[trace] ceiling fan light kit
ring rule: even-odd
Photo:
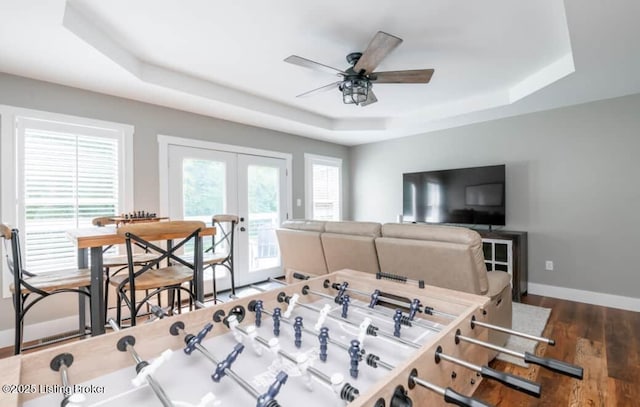
[[[356,78],[343,81],[339,86],[339,88],[342,92],[343,98],[343,103],[348,104],[352,104],[359,105],[367,100],[369,92],[372,86],[370,81],[365,78]]]
[[[364,53],[354,52],[347,55],[347,61],[351,66],[344,71],[298,56],[292,55],[283,61],[307,68],[330,73],[343,77],[342,81],[335,82],[301,94],[296,97],[305,97],[315,93],[329,90],[337,87],[342,94],[343,103],[366,106],[378,101],[372,90],[373,83],[429,83],[434,71],[433,69],[428,69],[382,72],[374,72],[375,69],[386,56],[403,41],[398,37],[379,31],[372,39]]]

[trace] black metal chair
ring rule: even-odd
[[[104,308],[105,320],[107,317],[107,313],[109,309],[109,287],[111,277],[126,269],[128,265],[127,254],[106,254],[114,245],[110,245],[103,248],[103,265],[105,286],[104,297]],[[134,264],[141,267],[158,256],[150,254],[148,249],[142,245],[136,244],[143,251],[138,253],[134,254]],[[116,222],[113,218],[113,216],[102,216],[92,219],[92,225],[99,227],[103,227],[112,225],[115,226]]]
[[[203,257],[203,268],[211,267],[213,272],[213,297],[215,302],[217,298],[216,275],[216,269],[218,266],[223,267],[230,273],[232,295],[235,295],[234,256],[235,230],[239,220],[238,216],[234,215],[222,214],[212,216],[212,224],[216,229],[216,233],[212,238],[212,245],[205,250]]]
[[[15,331],[14,354],[18,354],[25,350],[31,349],[68,339],[86,335],[90,333],[85,324],[85,297],[90,298],[91,273],[89,269],[73,269],[49,272],[36,275],[28,272],[23,268],[19,234],[18,230],[1,223],[0,230],[4,243],[8,268],[13,277],[13,282],[10,286],[15,314]],[[26,347],[23,347],[24,321],[26,314],[38,303],[45,298],[62,293],[75,293],[79,295],[79,328],[77,334],[68,336]]]
[[[128,264],[127,268],[128,272],[112,276],[109,283],[117,288],[117,321],[120,326],[122,322],[122,301],[130,311],[131,326],[136,326],[136,319],[142,307],[153,297],[165,291],[168,291],[169,314],[171,314],[177,298],[178,311],[181,307],[181,292],[185,291],[189,296],[190,304],[194,304],[193,282],[195,278],[196,268],[194,262],[190,262],[178,254],[188,242],[194,241],[194,254],[201,250],[198,238],[200,232],[205,226],[204,222],[194,221],[170,221],[162,222],[133,224],[120,227],[117,233],[125,237]],[[138,244],[147,247],[150,253],[155,255],[154,259],[139,267],[135,260],[134,247]],[[138,302],[136,298],[136,290],[147,292],[145,296]],[[152,241],[166,240],[167,244],[165,249]],[[188,289],[182,286],[185,282],[190,284]],[[188,233],[186,237],[178,239],[174,236],[184,236]]]

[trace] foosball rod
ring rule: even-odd
[[[171,326],[170,331],[172,335],[176,336],[182,331],[185,335],[185,341],[188,347],[191,346],[202,354],[206,358],[218,367],[222,366],[216,358],[206,347],[202,346],[200,342],[211,329],[212,325],[207,325],[198,335],[194,335],[186,333],[182,322],[178,321]],[[249,393],[258,401],[262,396],[259,391],[254,388],[251,384],[244,379],[229,367],[224,367],[222,370],[224,374],[228,376]],[[269,404],[268,407],[278,407],[280,406],[274,399],[275,404]],[[241,352],[242,347],[237,350],[237,353]],[[192,342],[191,338],[196,338],[197,340]],[[190,354],[190,352],[185,351],[185,353]]]
[[[365,310],[376,314],[381,316],[388,317],[393,317],[393,315],[385,312],[381,310],[356,303],[350,303],[349,305],[359,309]],[[440,332],[442,329],[421,322],[415,320],[406,320],[405,326],[411,326],[413,325],[436,332]],[[336,301],[337,303],[337,299],[327,294],[320,292],[312,290],[307,286],[302,287],[302,292],[305,296],[308,293],[324,298]]]
[[[551,358],[544,358],[528,352],[520,352],[486,342],[464,336],[460,334],[460,330],[457,330],[455,338],[456,345],[461,341],[462,341],[483,347],[510,355],[524,360],[524,362],[535,364],[552,371],[582,380],[583,378],[583,368],[572,364]]]
[[[376,326],[377,335],[417,349],[421,348],[421,345],[419,345],[404,339],[380,330]],[[327,314],[327,317],[335,321],[343,323],[359,328],[359,325],[353,322],[343,318],[334,316],[330,314]],[[301,307],[315,312],[320,314],[321,310],[316,307],[307,304],[301,303],[296,303],[296,305]],[[285,302],[288,304],[291,297],[287,296],[283,291],[278,296],[278,302]],[[374,327],[373,324],[369,326]]]
[[[509,334],[525,338],[526,339],[549,344],[551,346],[555,346],[555,341],[549,338],[532,335],[522,332],[516,331],[496,325],[490,324],[476,320],[475,316],[472,316],[471,321],[471,327],[475,329],[475,324],[476,325],[490,329]]]
[[[457,316],[452,314],[441,311],[436,310],[429,306],[428,309],[431,314],[438,315],[451,319],[457,318]],[[393,305],[395,305],[406,308],[410,308],[410,304],[392,299],[393,298],[384,297],[383,301]],[[371,297],[372,294],[359,290],[351,288],[344,286],[344,290],[352,292],[367,297]],[[331,284],[329,280],[324,280],[324,287],[326,288],[330,287],[337,290],[341,290],[342,288],[341,284],[335,283]],[[301,280],[307,280],[311,277],[298,272],[292,274],[293,278]]]
[[[414,375],[413,380],[422,386],[444,396],[446,402],[466,407],[492,407],[492,405],[488,404],[481,400],[471,397],[464,396],[458,393],[449,387],[445,389],[423,380]],[[395,369],[395,366],[379,359],[379,357],[370,353],[367,355],[363,349],[362,351],[368,365],[374,368],[381,367],[389,371]],[[349,351],[349,346],[341,342],[335,340],[328,337],[328,342],[345,350]],[[302,330],[307,333],[315,336],[317,334],[304,326]],[[294,324],[286,318],[282,317],[279,320],[290,325]],[[273,313],[267,310],[263,309],[263,313],[273,318]],[[253,308],[250,304],[248,309],[253,312]]]
[[[64,389],[69,389],[70,387],[68,375],[68,369],[73,363],[73,355],[69,353],[62,353],[53,358],[50,363],[50,368],[56,372],[60,372],[62,385]],[[83,393],[74,393],[66,394],[60,405],[63,407],[81,406],[85,402],[86,398]]]
[[[330,337],[327,338],[328,343],[330,343],[346,351],[349,351],[350,346],[334,339]],[[378,359],[376,364],[390,371],[393,370],[394,366],[382,361],[377,356],[370,354]],[[307,327],[303,326],[302,331],[317,338],[317,333]],[[288,319],[284,317],[280,317],[280,321],[293,326],[293,322]],[[265,309],[261,312],[269,316],[273,319],[273,313]],[[250,302],[248,309],[253,312],[255,311]],[[363,349],[363,356],[366,356],[366,354]],[[371,367],[377,367],[376,365]]]
[[[336,384],[333,378],[312,366],[308,366],[304,369],[315,377],[329,386],[332,387]],[[339,393],[343,401],[352,402],[359,395],[359,391],[348,383],[346,382]],[[252,336],[245,328],[239,325],[235,325],[234,328],[237,329],[249,338],[253,338],[266,349],[272,349],[272,346],[267,339],[259,335]],[[297,365],[301,362],[298,359],[289,353],[281,349],[277,349],[277,353],[288,360]]]
[[[533,396],[540,398],[541,388],[540,384],[533,382],[521,377],[507,373],[498,371],[487,366],[480,366],[443,353],[442,347],[438,346],[435,353],[435,362],[439,364],[442,359],[476,372],[484,378],[492,379],[500,382],[512,388]]]
[[[330,283],[329,280],[325,280],[324,284],[325,288],[331,287],[336,290],[342,290],[344,286],[344,291],[348,291],[370,298],[377,293],[374,290],[374,293],[369,293],[356,289],[341,285],[337,283]],[[450,319],[454,319],[458,317],[453,314],[437,310],[432,307],[424,306],[423,313],[438,315]],[[411,304],[403,301],[399,301],[392,298],[384,297],[384,295],[382,301],[394,305],[406,308],[410,308]]]
[[[476,320],[473,316],[471,323],[472,328],[476,325],[501,332],[521,337],[535,341],[549,344],[551,346],[555,346],[555,341],[549,338],[531,335],[523,332],[516,331],[496,325],[490,324]],[[445,316],[451,318],[456,318],[455,315],[450,314],[435,310],[430,308],[430,313]],[[345,290],[350,291],[363,296],[369,296],[368,293],[352,288],[346,287]],[[392,299],[384,298],[384,301],[396,305],[407,307],[407,303],[401,303]],[[334,283],[329,285],[335,289],[339,290],[341,286],[336,283]],[[328,284],[328,279],[325,283],[326,287]]]
[[[174,405],[158,382],[149,374],[145,376],[145,379],[153,391],[164,407],[174,407]],[[133,346],[127,341],[125,341],[125,350],[128,351],[136,363],[136,369],[139,374],[138,367],[145,363],[135,350]],[[108,321],[109,324],[115,332],[120,331],[120,327],[116,322],[116,321],[111,318]],[[121,339],[125,339],[125,337]]]

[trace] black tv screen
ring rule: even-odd
[[[505,165],[490,166],[409,173],[403,174],[403,220],[413,222],[462,224],[471,225],[488,225],[505,226]]]

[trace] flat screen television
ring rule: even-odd
[[[403,220],[411,222],[438,223],[474,225],[505,226],[505,165],[490,166],[407,173],[403,174]]]

